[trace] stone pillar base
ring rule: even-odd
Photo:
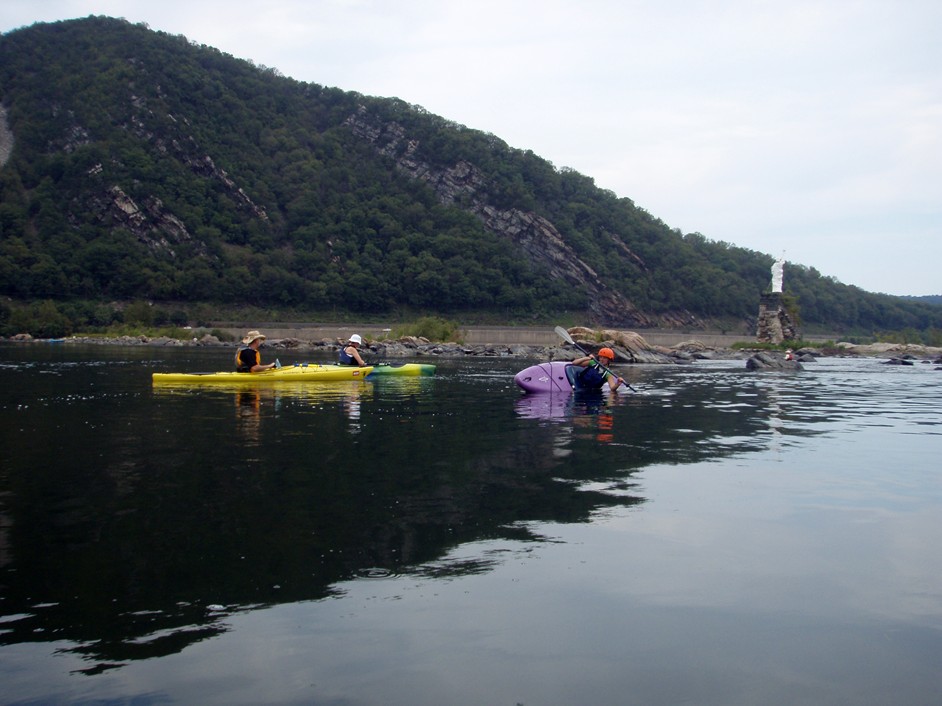
[[[784,307],[781,293],[775,292],[761,294],[757,324],[756,338],[759,343],[779,344],[786,340],[797,340],[799,335],[795,326]]]

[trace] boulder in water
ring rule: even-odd
[[[766,352],[759,352],[750,357],[746,362],[746,369],[752,371],[796,371],[803,370],[801,363],[795,360],[787,360],[781,356]]]

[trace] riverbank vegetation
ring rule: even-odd
[[[459,325],[455,322],[440,317],[430,316],[425,316],[413,322],[399,326],[391,331],[391,337],[396,338],[407,336],[424,338],[430,341],[439,342],[448,342],[461,343],[463,339]]]
[[[8,299],[0,302],[0,338],[28,334],[35,338],[61,338],[74,335],[111,337],[140,336],[187,339],[209,333],[224,341],[235,340],[225,329],[276,325],[280,322],[337,323],[352,321],[388,328],[391,339],[406,336],[422,337],[432,341],[462,343],[462,326],[489,325],[530,327],[562,325],[566,328],[586,323],[570,314],[555,319],[514,321],[491,315],[459,320],[431,314],[403,312],[396,318],[364,318],[336,312],[308,312],[281,309],[216,307],[203,303],[161,304],[143,301],[119,302],[100,302],[85,300],[57,302],[50,299],[22,302]],[[881,342],[942,347],[942,328],[930,327],[924,330],[908,329],[897,331],[848,331],[841,334],[840,340],[860,344]],[[821,341],[786,341],[779,345],[755,343],[744,334],[744,340],[732,347],[777,350],[806,346],[822,348]],[[720,325],[700,332],[728,333]],[[692,330],[689,337],[696,338],[698,331]]]

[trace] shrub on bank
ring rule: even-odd
[[[438,317],[428,316],[421,318],[410,324],[405,324],[393,330],[393,337],[401,337],[405,336],[420,337],[436,342],[450,342],[459,343],[463,342],[460,329],[455,322]]]

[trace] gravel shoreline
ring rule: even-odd
[[[452,358],[475,357],[506,357],[545,360],[567,360],[582,354],[562,341],[559,345],[481,344],[438,343],[415,337],[404,338],[371,342],[367,350],[391,358],[430,357]],[[669,347],[648,344],[638,335],[633,333],[630,344],[615,345],[619,363],[688,363],[699,359],[746,360],[759,349],[736,349],[707,346],[694,339]],[[795,354],[816,357],[872,357],[891,359],[925,360],[942,364],[942,348],[910,344],[879,343],[863,345],[842,342],[825,351],[811,347],[799,349]],[[35,339],[27,335],[19,335],[5,340],[18,343],[73,344],[167,347],[237,347],[240,343],[221,341],[210,333],[190,339],[178,339],[166,337],[130,336],[109,337],[93,336],[75,336],[59,339]],[[340,340],[323,339],[310,342],[294,338],[267,339],[262,348],[273,350],[309,351],[313,353],[335,353],[340,345]]]

